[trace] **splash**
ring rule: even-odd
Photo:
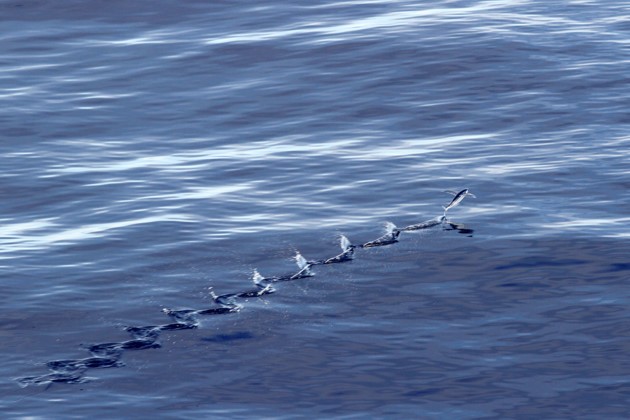
[[[241,299],[261,297],[275,292],[274,284],[281,282],[290,281],[311,277],[316,274],[310,269],[315,265],[323,265],[353,261],[355,254],[355,250],[389,245],[397,243],[401,232],[406,232],[427,229],[440,225],[449,226],[455,228],[460,225],[446,221],[446,211],[460,203],[466,195],[471,195],[467,189],[457,193],[454,199],[445,209],[445,214],[420,223],[398,228],[392,222],[386,222],[384,235],[359,245],[353,245],[345,235],[340,235],[339,244],[342,252],[335,256],[319,260],[307,260],[298,251],[294,257],[298,268],[297,272],[279,276],[265,277],[255,269],[251,278],[254,288],[240,292],[217,295],[211,287],[209,291],[209,295],[213,303],[212,307],[201,309],[183,309],[177,310],[166,308],[162,310],[173,322],[158,325],[140,326],[128,326],[123,328],[132,338],[119,342],[109,342],[84,346],[82,347],[92,355],[85,358],[47,361],[46,365],[50,372],[42,375],[16,378],[17,383],[22,387],[33,385],[51,385],[55,383],[73,384],[86,382],[90,380],[85,374],[90,369],[121,367],[125,364],[120,360],[125,351],[152,349],[160,348],[159,338],[162,331],[173,331],[199,328],[201,316],[223,315],[237,312],[242,309]],[[471,234],[473,229],[467,229]]]

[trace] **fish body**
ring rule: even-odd
[[[354,254],[356,246],[351,244],[347,237],[341,234],[340,239],[340,246],[343,252],[335,256],[327,259],[320,263],[324,264],[328,264],[345,262],[354,259]]]
[[[465,189],[458,192],[447,190],[445,192],[449,193],[454,195],[454,197],[451,201],[447,206],[443,206],[444,211],[444,215],[446,215],[446,212],[450,209],[458,205],[466,196],[470,196],[474,198],[476,198],[475,194],[470,193],[468,189]]]
[[[291,280],[298,279],[308,277],[310,277],[314,275],[310,269],[312,264],[307,261],[298,251],[295,257],[296,264],[298,265],[299,271],[293,275],[288,278]]]

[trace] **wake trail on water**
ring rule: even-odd
[[[466,229],[460,224],[449,222],[446,217],[446,209],[444,214],[420,223],[398,228],[391,222],[386,222],[384,235],[359,245],[353,245],[346,236],[340,235],[339,242],[342,252],[335,256],[319,260],[306,260],[298,251],[294,257],[298,269],[297,273],[266,277],[255,270],[251,278],[255,288],[239,292],[217,295],[211,287],[209,293],[215,306],[203,309],[185,309],[177,310],[165,308],[161,311],[171,318],[171,322],[159,325],[139,326],[128,326],[123,328],[132,338],[119,342],[110,342],[81,346],[92,355],[87,358],[55,360],[46,363],[49,373],[40,375],[19,377],[15,379],[22,388],[32,385],[50,385],[54,383],[74,384],[87,382],[94,378],[86,377],[86,372],[90,369],[122,367],[126,365],[121,361],[124,351],[152,349],[160,348],[159,338],[163,331],[175,331],[199,328],[201,316],[222,315],[239,312],[243,307],[239,300],[265,296],[276,292],[274,284],[312,277],[316,274],[310,269],[317,265],[325,265],[348,262],[354,260],[356,250],[391,245],[397,243],[402,232],[409,232],[428,229],[441,225],[465,233],[472,233],[473,229]],[[450,208],[460,203],[466,195],[471,195],[466,188],[458,193],[451,192],[456,196],[450,204],[443,208]]]

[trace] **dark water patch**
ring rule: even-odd
[[[437,388],[429,388],[427,389],[418,390],[411,392],[410,392],[405,395],[412,398],[415,397],[422,397],[420,396],[435,394],[443,391],[443,389]]]
[[[504,283],[499,285],[499,287],[503,287],[515,289],[519,289],[521,291],[530,291],[531,289],[538,288],[544,288],[551,287],[550,285],[537,282],[523,282],[521,283]]]
[[[594,305],[579,305],[581,306],[570,305],[563,308],[550,311],[549,316],[555,319],[560,319],[569,322],[577,322],[594,321],[598,322],[614,316],[624,314],[627,310],[624,305],[602,304],[598,304]]]
[[[616,263],[610,265],[609,271],[613,272],[630,270],[630,263]]]
[[[630,337],[630,327],[623,325],[621,317],[625,315],[623,312],[619,317],[604,317],[588,327],[582,329],[576,330],[576,334],[584,334],[595,338],[599,340],[603,340],[620,341],[624,340],[628,337]]]
[[[520,268],[528,268],[549,266],[550,267],[554,267],[571,266],[579,264],[584,264],[587,262],[585,261],[571,259],[561,260],[554,259],[550,259],[544,256],[538,256],[536,257],[528,257],[514,263],[510,265],[502,265],[495,268],[496,270],[500,270]]]
[[[203,337],[201,341],[216,343],[226,343],[234,341],[242,340],[246,340],[256,338],[251,332],[245,331],[239,331],[241,332],[236,332],[228,334],[217,334],[213,336],[209,337]]]

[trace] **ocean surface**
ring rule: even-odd
[[[626,419],[630,417],[630,9],[627,0],[507,1],[441,0],[429,2],[371,0],[221,1],[1,0],[0,5],[0,409],[2,419],[95,418],[219,418]],[[340,234],[354,244],[354,260],[310,266],[313,276],[297,276],[296,252],[311,262],[340,255]],[[387,221],[401,228],[431,220],[431,227],[401,232],[395,244],[360,248],[384,234]],[[439,220],[452,197],[443,190],[473,192]],[[267,280],[252,284],[255,270]]]

